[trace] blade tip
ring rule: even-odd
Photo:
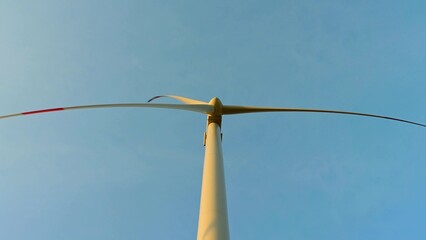
[[[158,95],[160,96],[155,96],[150,99],[147,101],[148,103],[153,101],[154,100],[165,96],[161,95]]]

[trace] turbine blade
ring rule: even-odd
[[[144,103],[122,103],[120,104],[107,104],[89,105],[75,106],[59,108],[54,108],[39,110],[32,111],[19,113],[0,116],[0,119],[19,116],[35,114],[51,112],[69,110],[85,109],[106,108],[114,108],[133,107],[156,108],[172,109],[190,111],[206,114],[209,114],[213,112],[213,106],[206,104],[166,104]]]
[[[189,104],[207,104],[209,103],[197,100],[184,97],[172,95],[159,95],[161,96],[156,96],[148,100],[148,102],[150,102],[156,99],[164,97],[171,98],[175,99],[182,102],[182,103]]]
[[[264,107],[242,106],[234,106],[228,105],[223,107],[222,111],[223,115],[236,114],[252,113],[263,112],[304,112],[327,113],[338,114],[355,115],[369,117],[379,118],[384,119],[396,121],[412,124],[424,127],[426,127],[426,124],[423,124],[415,122],[397,118],[386,116],[372,114],[353,112],[334,110],[311,109],[291,108],[284,108]]]

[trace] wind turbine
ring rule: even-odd
[[[160,108],[181,110],[197,112],[207,115],[207,124],[204,136],[205,153],[200,205],[197,240],[229,240],[229,230],[227,212],[227,205],[225,184],[223,158],[221,139],[221,132],[222,116],[226,115],[265,112],[303,112],[326,113],[353,115],[391,120],[423,127],[426,127],[426,125],[420,123],[392,117],[363,113],[333,110],[290,108],[262,107],[248,106],[223,105],[219,98],[216,97],[207,102],[174,95],[164,95],[151,98],[147,103],[132,103],[110,104],[87,105],[45,109],[0,116],[0,119],[28,115],[67,110],[106,108],[141,107],[146,108]],[[163,97],[175,99],[184,104],[173,104],[151,103],[154,100]]]

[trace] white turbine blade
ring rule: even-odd
[[[415,122],[397,118],[385,116],[370,114],[354,112],[343,111],[333,110],[311,109],[291,108],[284,108],[264,107],[242,106],[233,106],[227,105],[229,106],[223,106],[222,113],[223,115],[236,114],[254,113],[259,112],[304,112],[327,113],[338,114],[355,115],[369,117],[379,118],[384,119],[396,121],[412,124],[424,127],[426,127],[426,124],[423,124]]]
[[[207,104],[209,103],[197,100],[184,97],[180,96],[170,95],[159,95],[161,96],[156,96],[148,100],[148,102],[150,102],[156,99],[164,97],[171,98],[175,99],[182,102],[182,103],[189,104]]]
[[[155,108],[173,109],[180,110],[191,111],[205,114],[209,114],[213,112],[213,106],[206,104],[165,104],[143,103],[124,103],[120,104],[107,104],[89,105],[75,106],[59,108],[54,108],[39,110],[32,111],[19,113],[0,116],[0,119],[19,116],[35,114],[51,112],[69,110],[85,109],[106,108],[115,108],[132,107]]]

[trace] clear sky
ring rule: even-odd
[[[421,1],[190,1],[0,0],[0,115],[45,108],[104,103],[144,102],[154,95],[175,94],[207,101],[216,95],[226,104],[335,109],[388,115],[426,123],[426,3]],[[196,113],[150,109],[98,109],[45,114],[0,120],[0,238],[9,240],[140,239],[196,239],[204,149],[202,143],[206,117]],[[359,240],[425,239],[426,203],[426,129],[399,123],[361,117],[305,113],[271,113],[223,117],[223,142],[231,239]]]

